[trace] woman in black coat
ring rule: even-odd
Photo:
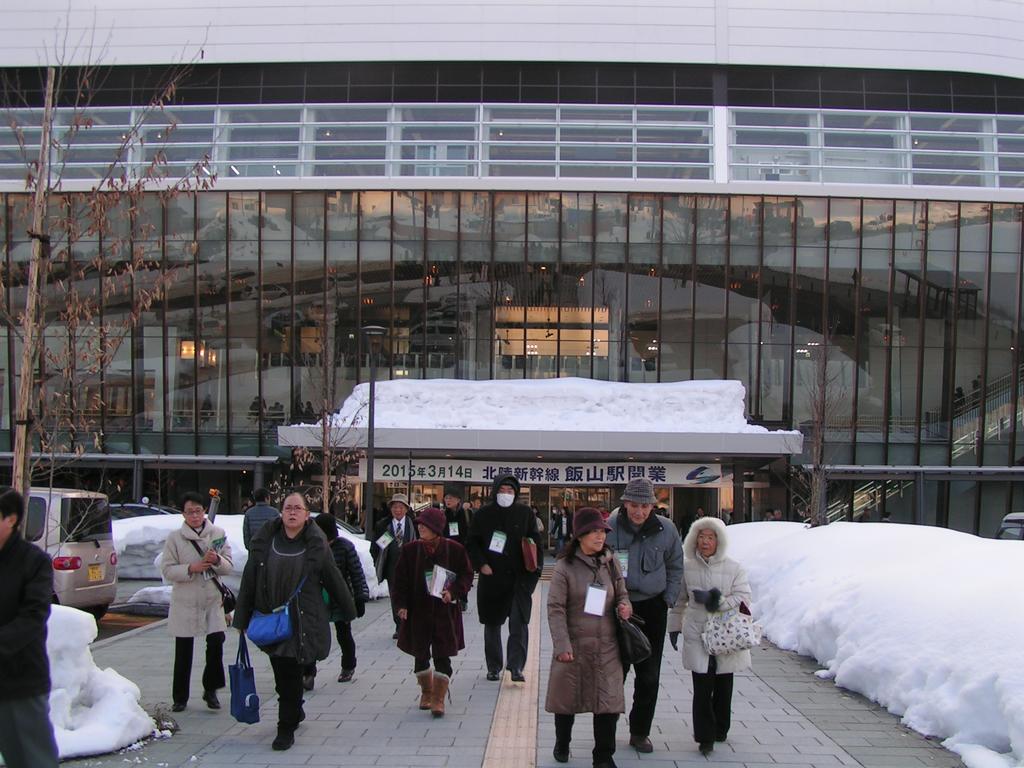
[[[334,561],[351,592],[355,603],[357,617],[362,617],[365,613],[365,605],[369,599],[368,585],[354,543],[338,535],[337,520],[333,515],[324,513],[317,516],[314,521],[323,533],[329,544]],[[350,682],[353,678],[356,665],[356,648],[350,621],[334,620],[336,637],[341,653],[341,670],[337,682]],[[303,679],[304,689],[312,690],[317,667],[313,664],[308,667]]]
[[[351,621],[356,615],[353,598],[336,565],[321,530],[309,520],[309,512],[302,494],[294,493],[285,498],[280,518],[267,523],[254,538],[243,574],[232,626],[242,631],[247,631],[254,609],[267,614],[288,602],[292,625],[292,635],[282,642],[260,648],[270,656],[279,702],[278,731],[271,748],[285,751],[293,745],[295,728],[306,717],[302,708],[303,666],[326,658],[330,649],[330,633],[327,608],[322,595],[324,589],[344,620]]]

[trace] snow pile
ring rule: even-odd
[[[111,669],[100,670],[93,661],[89,645],[97,636],[96,623],[92,616],[76,609],[53,605],[48,623],[47,649],[51,668],[50,716],[61,758],[107,753],[130,745],[151,735],[155,728],[155,723],[139,704],[140,692],[136,685]]]
[[[161,586],[159,587],[146,587],[138,590],[129,597],[128,604],[137,604],[159,606],[170,606],[172,586]]]
[[[380,583],[377,578],[375,569],[370,552],[370,542],[362,535],[354,534],[339,526],[338,530],[339,536],[343,536],[354,544],[367,583],[369,594],[371,599],[383,598],[388,596],[388,587],[386,582]]]
[[[169,533],[181,527],[183,521],[181,515],[147,515],[113,521],[113,536],[115,549],[118,555],[118,576],[124,579],[162,579],[157,561]],[[236,587],[247,559],[247,552],[243,544],[242,527],[244,516],[238,515],[221,514],[216,517],[215,524],[224,529],[231,547],[234,575],[226,579],[228,584]]]
[[[113,521],[114,543],[118,556],[118,576],[125,579],[162,579],[158,562],[168,535],[182,525],[182,517],[174,515],[150,515]],[[248,553],[243,544],[242,531],[243,515],[222,515],[216,517],[215,524],[224,529],[232,549],[233,574],[223,580],[237,592]],[[387,597],[387,586],[378,583],[370,554],[370,543],[362,536],[339,527],[339,535],[346,537],[355,545],[367,582],[371,598]],[[169,604],[169,587],[147,587],[137,592],[129,599],[130,603]]]
[[[376,383],[375,428],[443,429],[503,429],[507,430],[738,433],[766,433],[766,428],[748,424],[744,414],[745,389],[739,380],[708,380],[650,384],[610,382],[578,378],[560,378],[544,380],[506,380],[474,381],[445,379],[384,381]],[[333,419],[335,428],[364,427],[368,419],[369,384],[357,385]]]
[[[842,523],[811,529],[795,523],[767,522],[730,526],[730,555],[746,566],[754,594],[754,610],[772,643],[815,658],[827,669],[820,674],[881,704],[918,732],[944,738],[946,747],[959,753],[970,768],[1024,765],[1024,612],[1018,586],[1024,582],[1024,542],[988,540],[950,530],[911,525]]]

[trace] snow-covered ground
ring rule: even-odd
[[[94,664],[89,645],[97,636],[96,622],[90,614],[72,608],[54,605],[48,623],[47,649],[51,668],[52,688],[50,696],[50,713],[61,758],[108,753],[130,745],[153,734],[156,726],[152,718],[139,706],[140,692],[137,686],[110,668],[101,670]]]
[[[662,383],[619,383],[567,377],[558,379],[473,381],[445,379],[384,381],[376,383],[375,428],[442,429],[491,429],[561,431],[596,430],[600,431],[742,433],[766,433],[768,429],[747,423],[744,413],[744,387],[740,381],[715,380]],[[333,419],[335,427],[365,427],[368,416],[368,384],[357,385]]]
[[[766,522],[730,526],[730,555],[746,566],[754,593],[754,613],[775,645],[816,658],[824,669],[817,674],[879,702],[917,732],[943,738],[945,747],[959,753],[970,768],[1004,768],[1024,765],[1024,642],[1024,542],[988,540],[953,531],[929,527],[878,523],[839,523],[811,530],[798,523]]]
[[[113,521],[114,544],[118,555],[118,573],[120,578],[149,579],[161,580],[158,561],[168,534],[182,525],[182,517],[174,515],[150,515]],[[242,530],[243,515],[223,515],[216,516],[215,523],[225,530],[232,550],[233,573],[224,581],[237,590],[248,555],[243,543]],[[370,543],[363,537],[339,527],[339,534],[349,539],[356,547],[372,598],[387,597],[387,585],[378,583],[370,554]],[[128,602],[169,603],[169,587],[148,587],[133,595]]]

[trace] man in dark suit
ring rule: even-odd
[[[403,494],[395,494],[388,503],[390,517],[379,520],[374,529],[374,540],[371,546],[371,555],[375,562],[378,581],[387,581],[391,592],[399,556],[402,545],[417,538],[415,526],[410,514],[411,510],[407,496]],[[397,639],[400,620],[396,609],[392,600],[392,612],[395,628],[393,639]]]

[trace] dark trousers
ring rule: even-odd
[[[336,637],[341,653],[341,668],[344,670],[354,670],[357,664],[356,655],[356,647],[352,631],[350,622],[339,621],[334,623],[335,627]]]
[[[294,658],[271,656],[270,660],[274,675],[275,687],[279,703],[278,728],[294,731],[302,718],[303,690],[302,684],[303,666]]]
[[[172,702],[183,704],[187,703],[190,693],[190,681],[193,659],[194,637],[176,637],[172,687]],[[205,664],[202,679],[204,692],[217,690],[226,686],[223,662],[223,647],[225,640],[225,632],[216,632],[206,635],[206,645]]]
[[[630,734],[640,737],[649,736],[653,722],[660,684],[660,675],[667,621],[668,607],[661,595],[650,599],[633,602],[633,615],[640,617],[644,622],[642,629],[650,641],[652,650],[651,656],[640,664],[632,665],[636,675],[634,685],[633,704],[629,716]]]
[[[529,639],[529,625],[532,608],[532,587],[520,581],[513,585],[513,597],[509,617],[509,633],[507,643],[507,665],[510,670],[523,671],[526,662]],[[504,665],[503,661],[501,637],[501,624],[486,624],[484,628],[484,645],[486,665],[489,672],[500,672]]]
[[[610,762],[614,754],[617,722],[619,715],[615,713],[593,715],[593,730],[595,746],[592,753],[594,766]],[[554,714],[555,722],[556,742],[567,747],[570,743],[575,718],[574,714]]]
[[[453,670],[450,657],[433,654],[434,670],[439,673],[451,677]],[[414,662],[414,674],[423,671],[429,668],[431,659],[429,653],[422,656],[416,656]]]
[[[709,664],[709,672],[704,674],[692,671],[693,689],[693,698],[692,709],[694,732],[694,738],[697,743],[710,743],[716,740],[724,741],[731,725],[731,702],[733,687],[733,673],[716,674],[717,666],[715,657],[711,656]]]
[[[356,666],[356,648],[350,622],[334,622],[337,641],[342,654],[341,665],[342,670],[354,670]],[[317,672],[317,665],[315,661],[303,666],[302,672],[304,676],[315,676]]]
[[[48,694],[31,697],[6,700],[0,700],[0,752],[8,768],[58,768],[58,751],[49,717]]]

